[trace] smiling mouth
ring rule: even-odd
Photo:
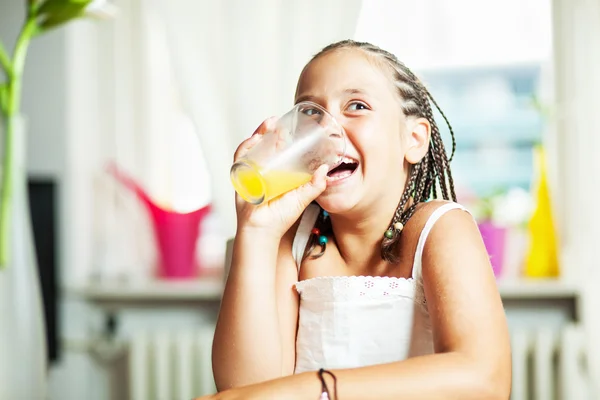
[[[352,175],[357,169],[360,163],[357,160],[344,156],[340,164],[330,171],[329,171],[327,175],[328,181],[335,181],[343,179],[348,177]]]

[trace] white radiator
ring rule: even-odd
[[[216,389],[214,383],[211,361],[211,352],[214,327],[192,331],[145,333],[137,333],[132,339],[130,348],[129,369],[130,400],[187,400],[204,395],[215,393]]]
[[[130,353],[130,400],[165,400],[190,399],[215,392],[211,363],[211,352],[214,327],[191,332],[183,332],[139,333],[132,338]],[[589,382],[586,374],[584,341],[582,329],[575,325],[569,325],[559,330],[552,328],[526,329],[512,329],[511,334],[513,377],[511,400],[586,400],[591,399]]]
[[[577,399],[586,400],[591,399],[591,387],[587,376],[585,362],[585,354],[583,330],[576,325],[567,325],[561,329],[553,328],[523,329],[514,328],[511,332],[512,360],[513,368],[513,380],[511,400],[566,400]]]

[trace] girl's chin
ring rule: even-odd
[[[348,211],[354,208],[356,202],[353,196],[349,196],[347,193],[343,193],[339,192],[337,193],[327,191],[318,198],[317,197],[317,202],[323,209],[328,211],[331,214],[343,214]]]

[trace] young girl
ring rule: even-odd
[[[511,381],[509,337],[502,305],[485,248],[472,216],[456,203],[449,163],[432,110],[432,104],[440,109],[418,78],[393,55],[365,42],[343,41],[326,47],[309,62],[299,78],[295,102],[308,100],[320,104],[336,118],[347,134],[350,145],[342,166],[329,172],[326,165],[318,169],[310,183],[259,207],[237,200],[238,225],[231,267],[214,338],[213,369],[219,393],[205,399],[338,399],[343,400],[428,399],[508,399]],[[252,137],[240,145],[235,157],[240,158],[274,122],[266,120]],[[444,200],[432,200],[439,192]]]

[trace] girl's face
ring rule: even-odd
[[[342,49],[322,55],[306,66],[300,77],[296,93],[296,102],[309,100],[319,104],[328,110],[344,128],[349,141],[344,164],[329,173],[327,189],[317,200],[321,207],[334,214],[342,214],[352,211],[368,211],[385,199],[398,203],[404,188],[409,164],[406,160],[407,151],[419,144],[418,133],[430,125],[404,116],[401,110],[401,100],[387,71],[362,51],[355,49]]]

